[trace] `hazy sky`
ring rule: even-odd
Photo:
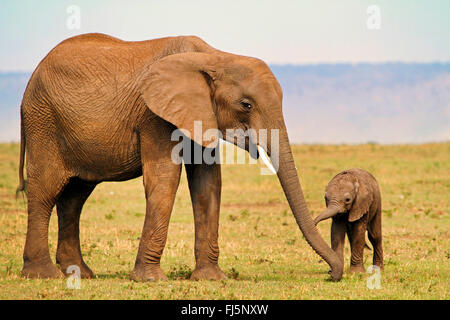
[[[259,57],[269,63],[371,62],[396,61],[412,62],[450,61],[450,1],[401,0],[369,1],[364,0],[266,1],[262,0],[198,1],[147,1],[129,0],[125,1],[43,0],[1,0],[0,5],[0,71],[32,70],[48,51],[63,39],[80,33],[99,32],[108,34],[127,40],[141,40],[172,35],[193,34],[199,36],[215,47],[230,52]],[[366,23],[369,17],[366,9],[371,5],[377,5],[381,12],[380,29],[369,30]],[[68,29],[67,24],[70,15],[66,9],[72,4],[80,7],[81,29]]]

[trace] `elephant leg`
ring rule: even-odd
[[[44,173],[35,177],[31,169],[28,175],[27,195],[28,201],[28,219],[27,232],[24,252],[23,257],[24,263],[21,275],[27,278],[63,278],[64,274],[52,263],[49,252],[48,243],[48,230],[50,217],[57,198],[64,186],[67,180],[63,179],[59,180],[54,177],[51,179]]]
[[[145,281],[168,280],[160,267],[160,261],[166,242],[170,217],[179,183],[181,172],[181,164],[174,163],[171,158],[171,152],[173,145],[170,140],[170,134],[167,139],[159,143],[153,143],[141,136],[141,153],[143,178],[146,200],[146,211],[145,220],[134,269],[130,276],[132,280],[139,281]],[[164,138],[164,131],[159,132],[160,137]]]
[[[57,208],[59,233],[58,231],[58,243],[56,255],[56,261],[60,266],[61,269],[65,274],[68,267],[72,265],[77,265],[80,269],[82,278],[91,278],[95,275],[85,263],[82,257],[80,245],[79,232],[79,224],[81,211],[84,204],[96,185],[92,184],[86,183],[78,179],[72,179],[61,194],[56,204]]]
[[[344,263],[344,247],[345,241],[346,225],[346,221],[343,219],[337,218],[333,218],[332,220],[331,231],[331,244],[332,248],[336,253],[343,263]]]
[[[365,245],[365,233],[367,229],[367,224],[366,220],[367,216],[366,214],[364,217],[357,221],[349,224],[348,231],[349,238],[351,246],[351,257],[350,272],[365,272],[363,260],[363,253]]]
[[[185,164],[194,214],[195,226],[195,249],[196,267],[190,278],[196,280],[204,279],[211,280],[220,280],[226,278],[225,274],[218,265],[219,250],[218,243],[218,236],[220,205],[221,189],[221,171],[219,164]]]
[[[374,251],[373,256],[373,265],[378,266],[382,271],[384,268],[383,259],[382,236],[381,209],[375,216],[368,226],[368,236],[371,243]]]

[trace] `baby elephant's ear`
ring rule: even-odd
[[[373,199],[372,191],[368,187],[366,183],[355,182],[356,197],[354,201],[348,217],[349,222],[353,222],[361,218],[364,214],[368,212]]]

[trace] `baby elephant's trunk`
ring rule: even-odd
[[[314,222],[316,226],[320,221],[325,220],[336,215],[339,211],[339,209],[335,207],[332,207],[330,206],[318,216],[314,219]]]

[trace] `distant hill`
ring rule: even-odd
[[[274,65],[270,66],[283,88],[284,96],[283,108],[291,142],[296,143],[363,143],[367,142],[390,143],[414,143],[450,140],[450,63],[413,64],[395,63],[383,64],[329,64],[307,65]],[[31,73],[0,73],[0,141],[19,141],[19,106],[26,85]]]
[[[291,141],[302,143],[361,143],[368,142],[391,143],[412,143],[450,140],[450,63],[417,64],[387,63],[385,64],[351,64],[291,66],[270,66],[284,90],[284,113]]]
[[[0,73],[0,142],[19,141],[20,139],[20,104],[28,81],[32,73]]]

